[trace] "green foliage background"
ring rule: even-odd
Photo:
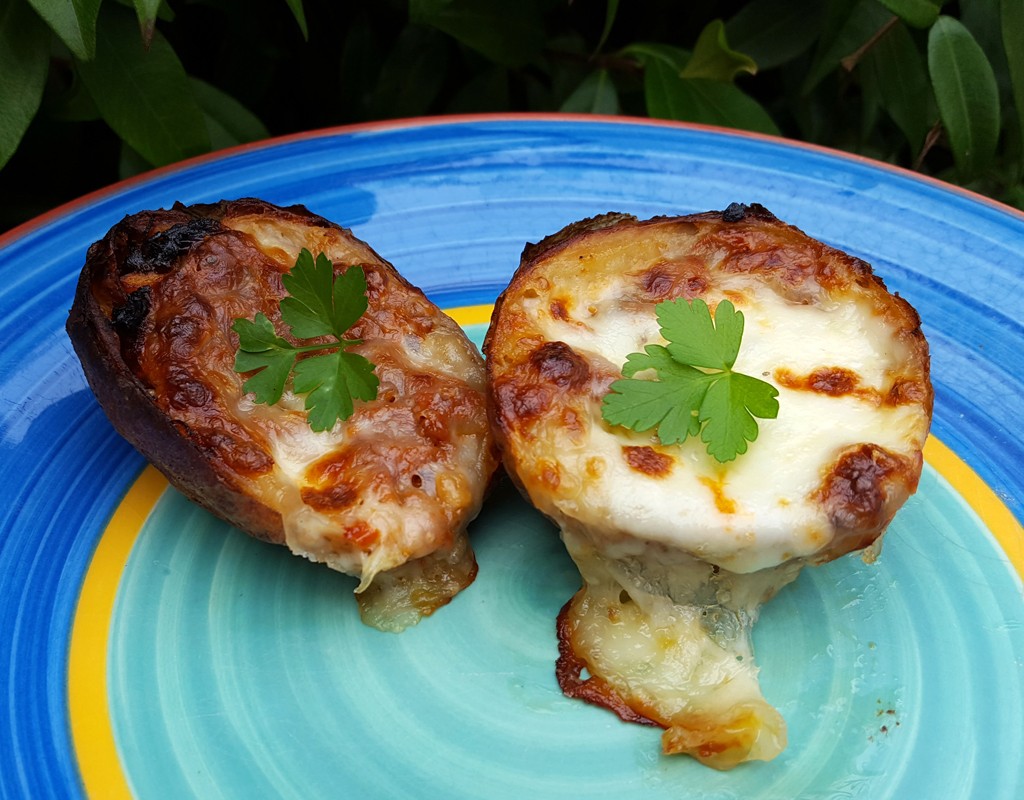
[[[377,0],[360,3],[302,0],[0,0],[0,230],[7,229],[76,196],[155,166],[266,136],[369,120],[461,112],[562,111],[659,117],[755,130],[835,147],[918,170],[1024,208],[1024,0],[750,0],[744,3],[703,0]]]

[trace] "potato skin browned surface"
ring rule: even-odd
[[[471,549],[462,542],[468,522],[477,514],[498,459],[486,417],[482,359],[457,325],[374,251],[346,230],[298,206],[282,208],[252,198],[138,213],[125,218],[89,250],[66,326],[90,385],[114,426],[186,496],[249,534],[361,578],[360,598],[374,576],[429,557],[437,563],[417,566],[395,584],[433,580],[446,586],[432,601],[417,600],[419,614],[429,613],[472,580],[476,568]],[[300,399],[288,392],[277,407],[259,406],[241,388],[246,378],[232,369],[238,342],[232,321],[265,313],[281,337],[296,342],[280,317],[281,275],[292,267],[301,248],[328,255],[338,272],[358,264],[366,274],[369,309],[346,334],[363,342],[350,348],[372,360],[380,385],[377,400],[357,403],[354,415],[321,435],[309,431]]]
[[[280,513],[246,493],[231,473],[216,468],[186,428],[174,422],[159,405],[154,391],[135,376],[125,357],[124,350],[132,351],[133,329],[125,342],[113,320],[115,310],[127,306],[129,295],[116,278],[132,253],[138,254],[144,242],[157,233],[195,221],[195,217],[179,209],[169,211],[145,212],[126,218],[90,248],[78,284],[66,327],[91,389],[116,430],[151,462],[159,467],[181,493],[213,513],[258,538],[278,544],[285,543]]]

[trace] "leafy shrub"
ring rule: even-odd
[[[92,189],[150,168],[223,147],[290,132],[375,119],[464,112],[563,111],[660,117],[760,131],[838,148],[909,167],[1024,208],[1024,0],[751,0],[744,2],[657,0],[515,0],[379,0],[358,5],[317,0],[105,0],[0,0],[0,229]]]

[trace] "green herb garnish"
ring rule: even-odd
[[[234,365],[236,371],[242,373],[257,371],[243,384],[243,390],[254,393],[256,402],[272,405],[280,401],[289,377],[295,394],[304,395],[308,423],[315,432],[329,430],[340,420],[347,420],[354,413],[354,399],[368,401],[376,398],[379,382],[372,363],[363,356],[345,351],[347,347],[360,344],[361,340],[344,338],[344,333],[367,311],[366,278],[363,269],[355,265],[336,277],[331,260],[321,252],[315,260],[308,250],[303,248],[293,268],[281,278],[288,295],[280,301],[281,319],[299,340],[330,336],[335,341],[295,346],[277,335],[271,321],[260,311],[253,320],[237,318],[231,327],[239,335],[239,346]],[[299,354],[325,350],[334,351],[298,359]]]
[[[676,444],[698,435],[707,446],[707,452],[722,464],[747,451],[747,443],[757,439],[758,427],[755,417],[766,419],[778,417],[778,390],[767,382],[731,370],[738,354],[744,326],[744,316],[727,299],[719,303],[713,321],[707,304],[702,300],[677,299],[660,303],[655,308],[662,335],[668,345],[647,345],[642,353],[630,353],[622,370],[625,377],[611,384],[609,393],[603,398],[602,415],[607,422],[641,432],[655,429],[662,444]],[[638,379],[632,376],[646,370],[655,370],[657,380]]]

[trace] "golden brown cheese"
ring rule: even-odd
[[[369,247],[346,230],[299,207],[279,208],[253,199],[138,213],[126,218],[90,249],[67,327],[92,387],[114,425],[188,497],[258,538],[287,545],[293,552],[361,578],[358,593],[363,620],[378,627],[397,630],[432,612],[474,579],[476,564],[464,530],[478,512],[497,459],[486,418],[483,360],[458,326]],[[239,340],[231,328],[234,319],[265,313],[282,337],[295,341],[280,316],[281,276],[294,265],[301,248],[328,255],[338,273],[356,264],[365,269],[369,309],[347,335],[363,342],[351,349],[373,361],[380,384],[377,400],[357,404],[353,416],[326,432],[314,433],[307,424],[302,398],[287,390],[279,405],[259,405],[242,388],[245,378],[232,369]]]
[[[485,346],[494,422],[508,471],[535,505],[556,522],[583,578],[583,587],[564,609],[557,628],[562,647],[558,673],[564,692],[608,706],[627,719],[639,717],[665,727],[664,751],[688,753],[718,768],[775,756],[785,746],[785,725],[759,691],[749,637],[760,604],[797,576],[801,567],[873,545],[918,483],[932,406],[928,351],[915,310],[888,291],[869,266],[782,223],[760,206],[736,206],[720,212],[647,220],[614,213],[575,224],[525,250],[520,267],[497,303]],[[697,438],[666,447],[652,431],[638,433],[603,421],[600,404],[629,354],[663,341],[654,312],[658,302],[702,297],[712,309],[727,298],[746,316],[736,371],[772,382],[779,391],[779,418],[760,421],[760,434],[747,453],[727,465],[713,461]]]

